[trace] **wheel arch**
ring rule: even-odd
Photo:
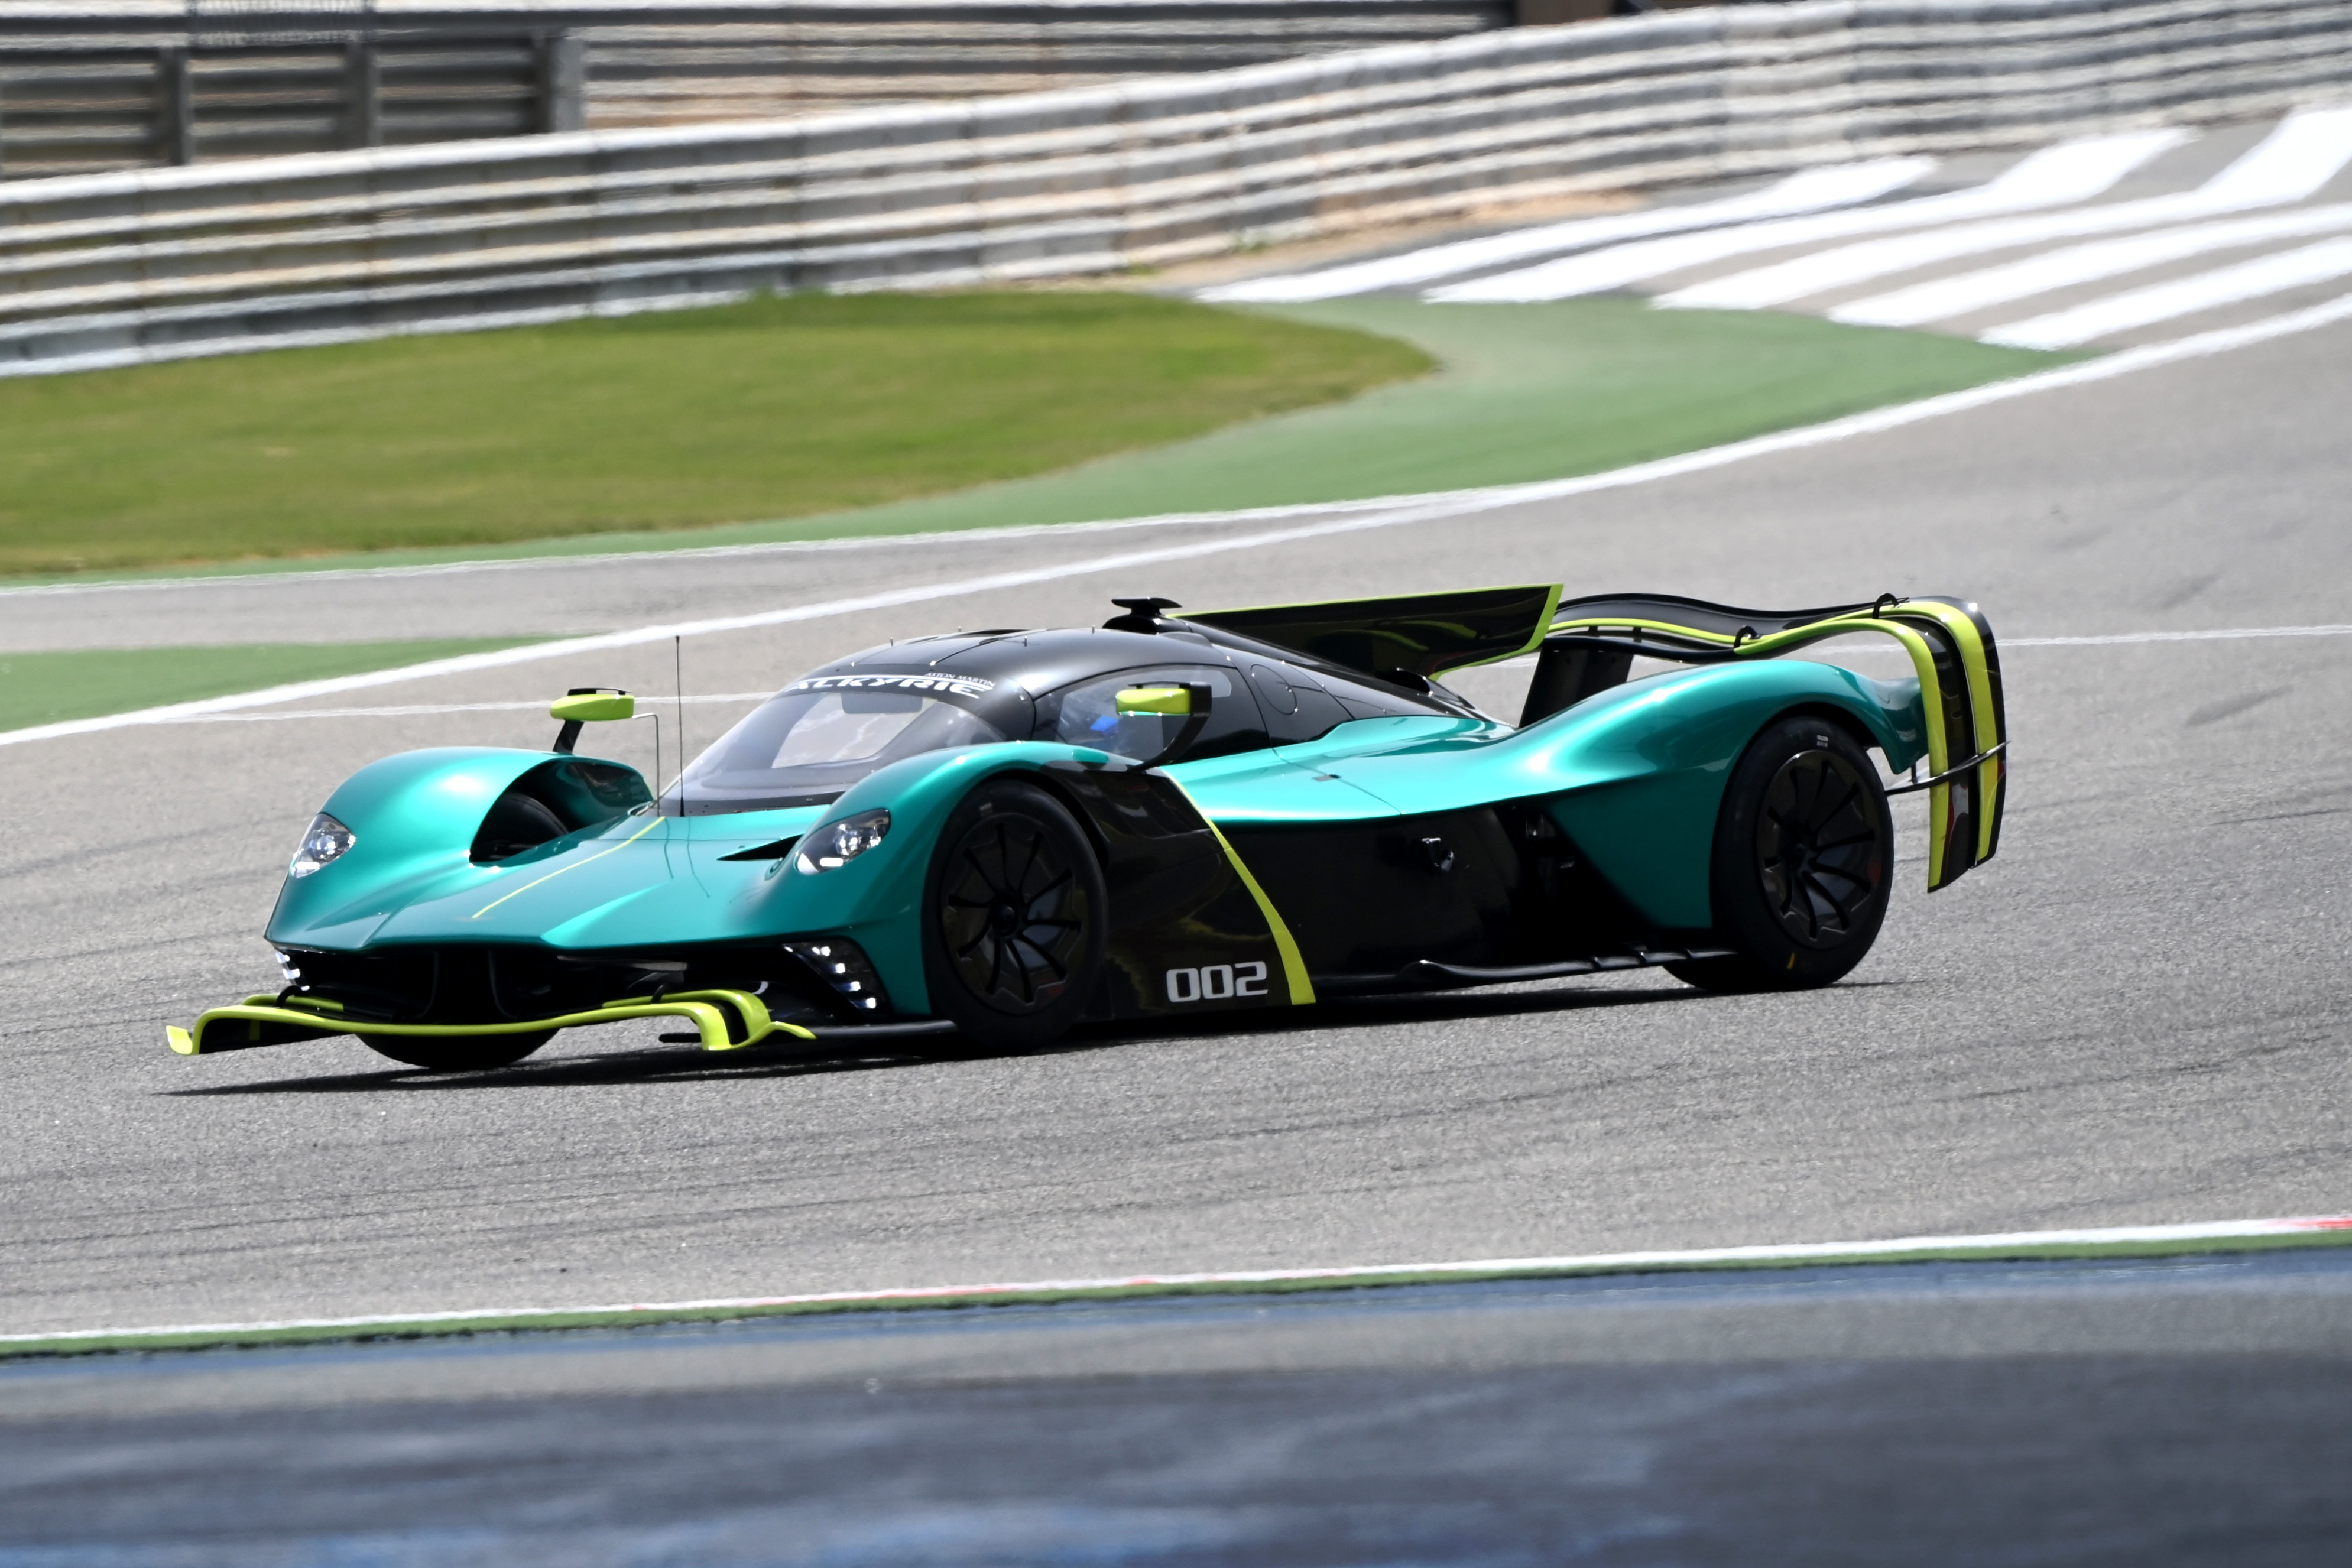
[[[1108,842],[1100,823],[1097,821],[1094,808],[1059,775],[1042,766],[994,774],[992,778],[1013,776],[1034,784],[1055,800],[1076,821],[1099,866],[1108,873],[1113,862]]]
[[[1551,753],[1543,765],[1568,786],[1549,803],[1553,814],[1601,876],[1647,920],[1666,931],[1703,930],[1712,926],[1711,847],[1730,773],[1757,737],[1788,716],[1811,713],[1838,725],[1867,750],[1876,747],[1898,771],[1924,750],[1924,711],[1916,680],[1879,681],[1834,665],[1789,659],[1747,664],[1706,666],[1682,674],[1614,688],[1521,733]]]
[[[1895,741],[1891,750],[1889,738],[1862,716],[1854,708],[1819,699],[1793,704],[1765,719],[1749,736],[1748,745],[1752,745],[1766,730],[1786,719],[1800,717],[1818,717],[1841,728],[1866,751],[1875,749],[1893,755],[1902,747],[1899,739]]]
[[[962,800],[989,781],[1010,774],[1040,787],[1076,818],[1099,862],[1101,848],[1088,813],[1073,806],[1067,789],[1055,789],[1046,769],[1055,762],[1076,767],[1102,755],[1052,743],[1011,741],[910,758],[868,775],[831,804],[818,824],[870,809],[887,809],[894,818],[889,836],[856,867],[812,874],[788,872],[778,897],[790,900],[790,912],[773,917],[790,930],[837,934],[858,943],[880,975],[894,1005],[902,1014],[927,1015],[935,1012],[922,966],[920,911],[937,838]]]
[[[400,752],[368,764],[345,779],[320,807],[354,833],[350,852],[308,877],[285,879],[266,931],[271,940],[299,941],[317,927],[347,920],[356,901],[468,863],[487,815],[517,782],[548,765],[578,760],[617,768],[635,777],[635,769],[606,759],[512,748],[441,747]]]
[[[1091,1010],[1103,980],[1109,921],[1108,867],[1086,825],[1087,816],[1033,768],[992,768],[960,794],[929,841],[914,936],[929,1013],[952,1019],[963,1035],[987,1048],[1034,1048],[1050,1042]],[[950,852],[997,821],[1025,821],[1035,827],[1018,868],[1007,854],[969,856]],[[951,946],[940,896],[951,887],[962,894],[962,934],[971,940],[963,949]],[[973,984],[962,954],[985,946],[984,984]],[[1007,908],[1030,912],[1009,933],[995,922]],[[994,913],[971,915],[975,897],[994,905]],[[1034,893],[1029,879],[1042,865],[1047,880]],[[1041,914],[1031,899],[1055,899]],[[1003,979],[1009,955],[1013,982]],[[1040,925],[1060,928],[1039,936]]]

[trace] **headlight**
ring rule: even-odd
[[[887,809],[870,810],[822,826],[803,839],[797,860],[798,869],[807,873],[836,869],[878,845],[888,832],[892,820]]]
[[[295,878],[307,877],[346,853],[356,843],[356,835],[337,819],[323,812],[314,818],[289,864],[289,875]]]

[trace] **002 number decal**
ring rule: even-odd
[[[1266,996],[1267,964],[1255,961],[1240,964],[1169,969],[1165,975],[1166,996],[1172,1004]]]

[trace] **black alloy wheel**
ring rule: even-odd
[[[1049,1043],[1075,1023],[1093,996],[1104,961],[1107,896],[1099,863],[1084,832],[1056,799],[1036,785],[1002,778],[983,783],[957,808],[936,843],[928,885],[924,927],[926,976],[933,1007],[976,1043],[994,1049],[1028,1049]]]
[[[1768,787],[1754,834],[1757,873],[1773,915],[1792,941],[1820,951],[1837,947],[1853,936],[1858,916],[1877,891],[1885,873],[1884,843],[1870,807],[1868,774],[1832,750],[1812,749],[1786,759]]]
[[[1726,991],[1801,988],[1830,985],[1857,966],[1874,943],[1885,915],[1894,863],[1894,829],[1883,786],[1865,749],[1841,722],[1822,716],[1799,714],[1769,725],[1747,748],[1728,780],[1714,841],[1710,879],[1717,936],[1735,955],[1668,967],[1678,977],[1706,988]]]
[[[441,1071],[480,1071],[507,1067],[528,1057],[555,1037],[556,1030],[519,1033],[446,1037],[361,1034],[358,1038],[379,1054],[409,1066]]]

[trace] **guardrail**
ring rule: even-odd
[[[2252,115],[2345,96],[2352,75],[2352,6],[2339,0],[1806,0],[1788,6],[1690,11],[1560,28],[1530,28],[1118,86],[722,127],[553,136],[16,183],[0,188],[0,374],[698,303],[763,289],[940,287],[1162,265],[1263,241],[1455,214],[1496,201],[1785,170],[1857,157],[2019,145],[2100,130]]]
[[[30,48],[0,39],[0,178],[23,178],[117,168],[529,134],[583,128],[583,59],[579,40],[562,33],[520,33],[417,38],[354,37],[135,47]]]
[[[1200,72],[1397,42],[1431,40],[1508,26],[1514,0],[776,0],[530,4],[331,0],[0,0],[0,178],[562,131],[707,122],[1088,85],[1139,74]]]

